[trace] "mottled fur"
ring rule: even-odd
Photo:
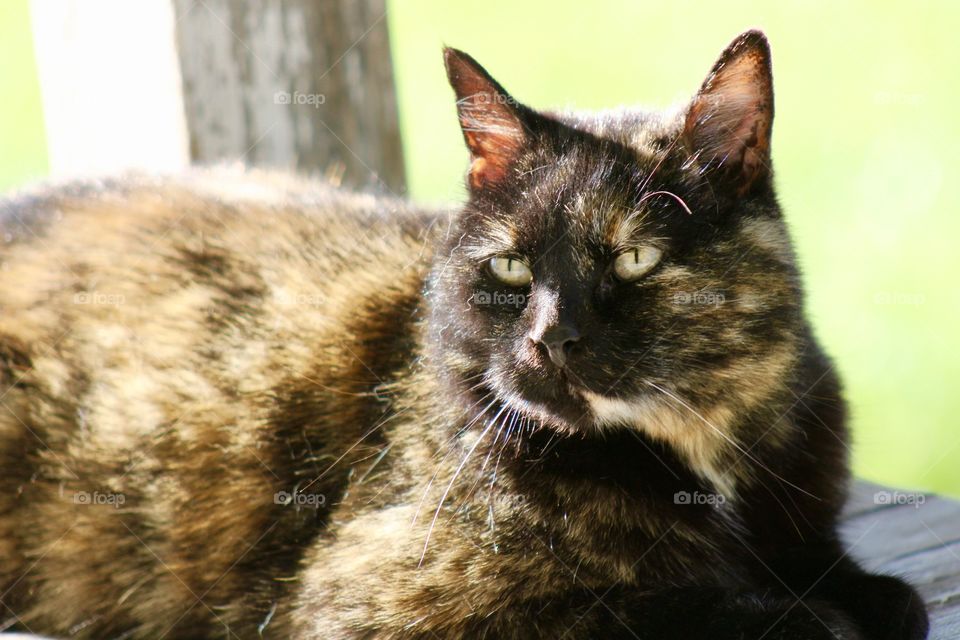
[[[217,171],[38,188],[0,202],[0,434],[0,598],[9,625],[68,637],[485,638],[923,638],[926,616],[913,589],[893,578],[865,574],[843,554],[834,531],[847,483],[844,413],[838,381],[804,319],[802,288],[769,173],[769,56],[763,36],[751,31],[731,45],[690,107],[664,113],[630,110],[594,114],[539,114],[517,103],[466,55],[449,49],[446,61],[472,158],[469,203],[453,215],[274,175]],[[616,282],[609,270],[612,257],[639,242],[663,248],[663,261],[641,282]],[[581,335],[562,370],[547,361],[536,336],[560,322],[575,323]],[[492,278],[483,261],[494,255],[521,256],[532,264],[533,285],[513,290]],[[677,499],[684,494],[724,500],[720,505]],[[284,504],[291,493],[308,504]]]

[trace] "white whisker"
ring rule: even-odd
[[[820,500],[818,497],[780,476],[749,453],[749,452],[711,423],[692,407],[687,403],[672,393],[650,381],[644,381],[650,386],[672,399],[688,410],[735,448],[761,468],[771,474],[773,477],[816,500]]]
[[[418,567],[422,566],[431,536],[444,503],[453,485],[474,451],[486,435],[492,428],[495,423],[495,420],[488,423],[488,426],[483,430],[469,450],[468,450],[447,486],[442,495],[428,530]]]

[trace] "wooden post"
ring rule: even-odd
[[[404,190],[404,171],[391,62],[384,0],[174,0],[177,40],[191,159],[202,163],[239,158],[252,165],[341,174],[344,182],[356,186],[380,186],[398,194]]]
[[[132,168],[154,171],[176,171],[189,162],[180,78],[173,38],[174,13],[170,0],[31,0],[31,20],[43,108],[50,172],[55,176],[110,174]]]
[[[333,174],[349,186],[378,188],[403,193],[404,173],[384,0],[137,0],[31,0],[32,17],[52,174],[113,173],[131,167],[155,171],[169,171],[189,164],[243,161],[246,165]]]

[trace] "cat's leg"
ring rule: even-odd
[[[923,601],[914,588],[897,577],[868,573],[846,554],[838,542],[828,542],[822,544],[805,546],[782,554],[770,564],[770,572],[786,584],[793,592],[829,602],[846,613],[857,622],[868,640],[921,640],[927,637],[929,626],[928,618]]]

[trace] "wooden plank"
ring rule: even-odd
[[[240,159],[246,164],[304,171],[341,173],[345,184],[364,187],[377,186],[399,194],[404,188],[404,171],[390,54],[384,0],[174,0],[177,40],[192,161],[205,163]]]
[[[928,497],[926,503],[917,507],[905,505],[871,512],[845,520],[843,530],[845,538],[850,544],[855,544],[853,551],[855,556],[868,558],[869,563],[879,564],[923,550],[938,547],[956,540],[960,535],[957,525],[958,517],[958,503],[936,497]]]
[[[932,625],[930,639],[935,640],[954,640],[960,637],[960,503],[923,493],[895,490],[864,482],[853,485],[841,532],[851,554],[870,570],[900,576],[911,582],[922,595],[930,610]]]
[[[884,486],[864,480],[859,480],[852,483],[850,490],[847,504],[843,514],[846,519],[867,512],[879,510],[891,505],[878,504],[876,497],[877,492],[888,490]]]

